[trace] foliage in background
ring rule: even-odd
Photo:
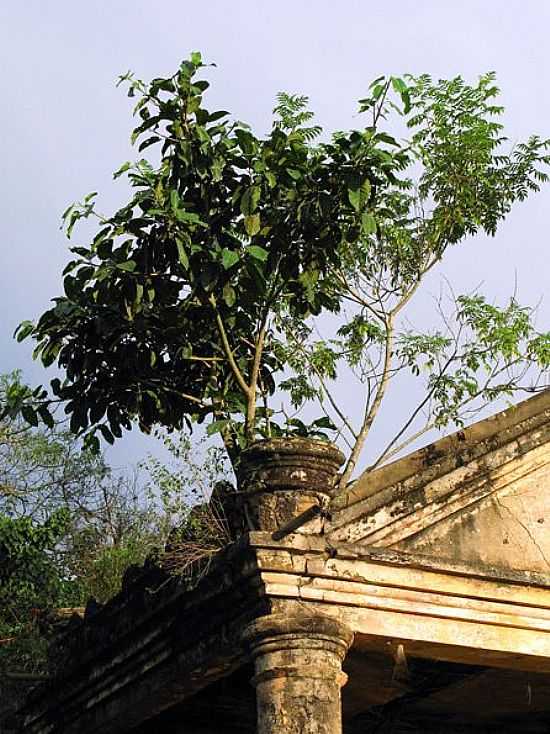
[[[219,482],[231,481],[232,473],[224,447],[209,445],[206,437],[192,441],[188,434],[168,434],[164,432],[156,435],[162,442],[170,458],[162,461],[156,457],[150,455],[138,466],[147,473],[146,493],[150,502],[154,504],[158,503],[169,530],[185,523],[187,517],[192,508],[209,500],[213,489]]]
[[[193,554],[196,559],[199,548],[227,542],[225,526],[211,526],[212,513],[207,502],[214,486],[230,477],[224,450],[193,445],[187,437],[165,436],[165,444],[174,458],[173,467],[149,456],[134,473],[114,472],[101,456],[82,449],[80,442],[60,423],[50,428],[30,426],[24,419],[6,417],[0,424],[0,675],[7,671],[34,674],[45,672],[49,613],[61,607],[84,607],[91,597],[99,603],[106,602],[120,590],[124,574],[130,566],[141,565],[151,553],[168,564],[176,547],[184,537],[193,544]],[[0,376],[0,405],[10,391],[22,389],[19,374]],[[165,555],[162,550],[170,538],[172,555]]]
[[[72,514],[92,502],[99,482],[106,476],[108,470],[101,456],[82,451],[80,444],[66,426],[59,422],[40,429],[36,428],[25,419],[26,412],[21,416],[12,417],[6,416],[0,423],[0,511],[15,516],[27,516],[42,522],[57,508],[68,508]],[[0,376],[0,405],[5,405],[13,395],[25,390],[18,373]]]
[[[36,624],[36,610],[49,609],[56,606],[67,606],[73,602],[74,594],[71,583],[65,578],[58,558],[57,547],[66,529],[67,514],[61,510],[55,510],[47,521],[38,524],[28,517],[13,518],[0,513],[0,640],[0,672],[6,667],[16,663],[18,667],[34,672],[42,666],[44,650]]]
[[[221,549],[233,540],[238,525],[237,510],[234,501],[236,496],[233,482],[234,478],[226,452],[222,447],[209,445],[206,437],[193,443],[188,436],[162,433],[160,436],[171,457],[169,461],[162,461],[150,455],[140,466],[145,470],[149,478],[145,489],[150,502],[161,507],[159,534],[163,539],[163,550],[158,557],[159,562],[165,569],[180,575],[190,572],[201,573],[205,571],[211,558]]]
[[[63,423],[54,423],[51,428],[30,426],[23,417],[6,417],[0,423],[0,515],[10,522],[21,523],[19,541],[23,547],[26,532],[32,546],[32,528],[41,526],[48,527],[55,517],[63,517],[63,527],[55,542],[55,556],[59,573],[72,582],[72,605],[85,604],[89,595],[103,601],[118,590],[123,572],[129,563],[142,561],[156,538],[157,517],[153,509],[144,507],[139,497],[139,488],[135,479],[112,471],[102,456],[82,449],[82,445]],[[17,374],[0,376],[0,404],[4,403],[14,391],[24,389]],[[59,598],[56,606],[66,606]]]

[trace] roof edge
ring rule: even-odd
[[[333,511],[342,510],[374,495],[381,490],[403,481],[417,474],[420,482],[422,477],[428,473],[431,480],[444,475],[463,462],[460,457],[467,453],[474,452],[476,456],[480,456],[507,443],[531,428],[550,421],[550,388],[541,393],[442,438],[390,463],[380,467],[352,482],[345,492],[333,499]]]

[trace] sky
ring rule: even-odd
[[[494,70],[501,88],[508,136],[515,142],[534,132],[550,137],[550,96],[547,31],[550,26],[550,3],[545,0],[395,0],[391,3],[323,0],[243,0],[196,2],[177,1],[106,0],[5,0],[0,6],[0,91],[3,112],[0,118],[0,373],[20,368],[32,384],[45,381],[45,371],[30,359],[31,347],[11,339],[18,322],[37,317],[61,291],[61,270],[69,259],[68,244],[59,228],[61,213],[69,203],[91,191],[99,191],[98,207],[107,213],[123,202],[127,192],[123,183],[112,181],[112,173],[123,162],[136,156],[129,144],[131,102],[115,84],[116,77],[131,68],[143,80],[171,74],[193,49],[218,66],[210,74],[209,101],[213,109],[227,109],[259,132],[268,130],[277,91],[306,93],[321,125],[327,130],[360,127],[355,101],[365,95],[369,81],[382,74],[428,73],[443,78],[459,74],[472,81],[483,72]],[[483,291],[498,300],[510,295],[517,284],[519,299],[531,305],[540,301],[539,327],[550,326],[548,251],[550,187],[514,209],[494,240],[480,237],[452,251],[428,285],[435,294],[444,275],[460,293],[483,283]],[[137,461],[156,445],[135,431],[110,451],[116,464]],[[374,444],[382,445],[395,427],[398,416],[390,404],[384,413]],[[428,319],[434,303],[428,297],[413,306],[416,320]],[[339,387],[343,400],[352,412],[358,396]]]

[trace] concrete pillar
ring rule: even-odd
[[[354,635],[346,626],[334,619],[324,616],[289,616],[278,614],[259,618],[245,629],[244,638],[252,653],[255,665],[255,673],[252,682],[256,689],[257,711],[257,734],[342,734],[341,688],[348,679],[340,667]]]

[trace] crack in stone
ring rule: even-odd
[[[506,510],[513,520],[522,528],[538,551],[545,564],[550,568],[550,562],[528,526],[502,501],[500,497],[495,496],[494,499],[498,506]]]

